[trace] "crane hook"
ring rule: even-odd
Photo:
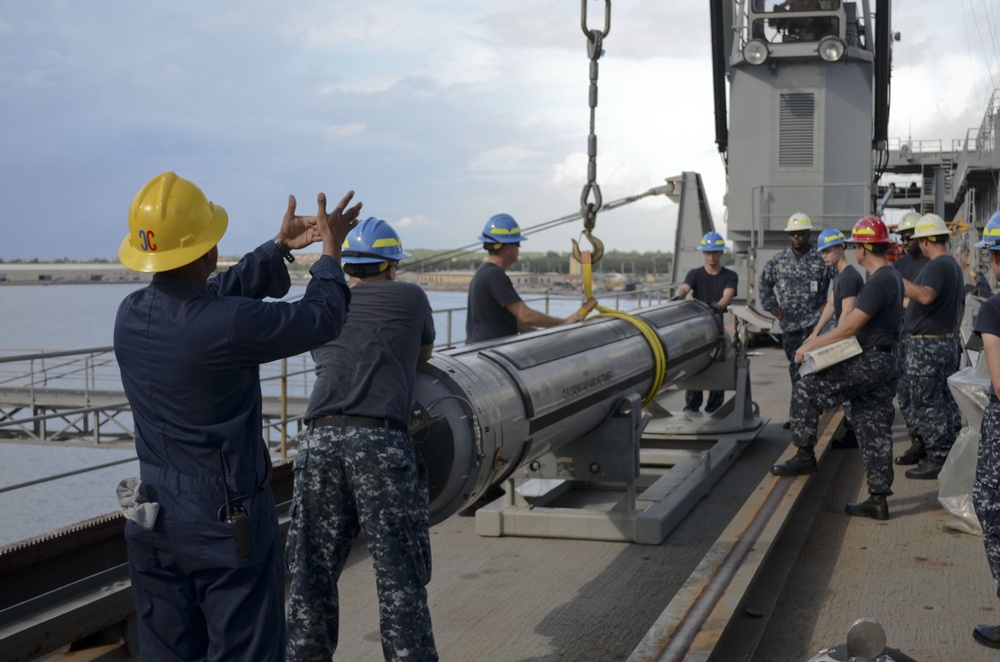
[[[587,237],[593,247],[591,261],[592,264],[596,264],[603,257],[604,251],[604,246],[602,241],[592,234],[589,228],[583,230],[583,235]],[[576,239],[572,239],[573,249],[573,256],[578,262],[582,263],[582,257],[579,245]]]

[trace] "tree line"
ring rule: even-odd
[[[606,251],[602,259],[595,267],[596,272],[615,272],[642,277],[649,275],[662,275],[670,272],[673,262],[673,252]],[[474,271],[482,262],[485,254],[481,251],[465,251],[456,254],[452,251],[436,251],[421,249],[410,250],[414,258],[401,264],[405,270],[417,272],[446,271]],[[531,252],[522,250],[519,261],[512,269],[534,273],[569,273],[570,261],[574,259],[569,252]]]

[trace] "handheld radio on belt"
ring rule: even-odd
[[[226,521],[234,526],[238,548],[241,556],[246,557],[250,556],[252,552],[252,540],[248,516],[245,508],[241,507],[232,508],[230,502],[227,483],[225,478],[226,474],[223,455],[220,448],[219,453],[222,475],[223,491],[225,500],[224,507],[224,518],[220,516],[220,520]]]

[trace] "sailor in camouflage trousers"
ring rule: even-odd
[[[984,413],[981,425],[976,472],[973,490],[973,502],[976,514],[983,532],[983,539],[987,560],[1000,598],[1000,401],[996,395],[1000,386],[1000,295],[994,295],[982,304],[976,319],[974,330],[983,340],[983,357],[979,360],[985,360],[990,375],[989,402]],[[1000,280],[1000,212],[993,215],[984,228],[982,241],[977,243],[976,247],[989,249],[990,265],[995,276]],[[976,625],[972,634],[976,641],[988,647],[1000,648],[1000,627],[989,625]]]
[[[899,363],[901,372],[897,388],[897,402],[911,440],[911,447],[905,451],[895,459],[896,464],[905,465],[916,464],[926,456],[922,439],[914,421],[915,419],[910,402],[910,381],[907,372],[907,362],[906,355],[909,342],[904,336],[899,345]],[[922,214],[911,211],[904,215],[894,232],[898,235],[905,252],[903,256],[899,257],[892,265],[902,276],[905,280],[914,280],[929,260],[921,251],[919,241],[912,238]],[[904,298],[904,318],[908,300]]]
[[[410,437],[402,431],[347,426],[314,428],[301,436],[295,462],[295,495],[287,544],[293,591],[288,610],[289,660],[328,660],[338,641],[339,597],[336,583],[360,530],[365,532],[365,542],[373,559],[380,605],[380,622],[385,660],[437,660],[425,587],[431,577],[427,477],[423,462]]]
[[[431,577],[427,471],[408,432],[417,364],[430,359],[435,335],[431,309],[425,293],[417,284],[395,281],[397,261],[406,257],[397,234],[383,219],[367,218],[350,233],[342,251],[345,272],[351,276],[350,314],[340,337],[312,352],[317,376],[307,412],[308,431],[299,437],[286,560],[292,577],[288,611],[287,656],[290,662],[330,660],[338,644],[340,601],[336,584],[361,530],[374,567],[378,596],[382,651],[386,660],[437,661],[426,587]]]
[[[895,413],[893,402],[899,371],[896,355],[890,351],[872,349],[820,372],[803,377],[793,391],[791,427],[795,447],[812,449],[815,445],[820,410],[834,410],[843,403],[849,403],[853,428],[858,439],[864,441],[860,444],[870,494],[890,495],[894,475],[892,459],[892,425]]]
[[[807,340],[796,352],[795,361],[802,363],[805,353],[854,336],[862,350],[861,354],[803,377],[793,389],[791,425],[793,443],[799,450],[787,461],[773,466],[771,472],[782,477],[814,472],[817,467],[814,450],[820,409],[834,409],[846,400],[850,403],[853,427],[862,450],[870,497],[867,501],[847,504],[846,513],[885,521],[889,516],[887,501],[893,480],[892,447],[893,400],[899,372],[896,351],[900,335],[904,287],[902,277],[889,265],[886,255],[890,242],[884,223],[878,217],[866,216],[856,223],[849,243],[854,244],[856,260],[870,276],[856,297],[854,309],[830,332]]]
[[[974,507],[983,531],[985,548],[989,565],[998,584],[998,597],[1000,597],[1000,404],[994,394],[983,416],[973,494]],[[1000,334],[1000,327],[994,330]]]
[[[833,269],[827,266],[810,243],[812,226],[809,218],[798,212],[789,218],[785,230],[789,235],[790,247],[770,259],[764,267],[760,280],[760,302],[763,308],[779,319],[782,332],[782,345],[789,362],[789,374],[793,389],[799,378],[798,366],[794,359],[795,352],[814,328],[828,299],[828,291],[833,275]]]
[[[919,435],[924,441],[924,447],[929,454],[939,456],[943,460],[954,443],[961,421],[958,407],[947,385],[947,379],[959,369],[961,358],[960,345],[954,337],[939,338],[907,338],[902,342],[906,345],[905,368],[909,382],[909,395],[912,421]]]
[[[929,260],[912,281],[904,279],[905,293],[909,300],[905,315],[903,332],[907,342],[905,370],[909,388],[910,416],[922,442],[926,454],[915,467],[904,472],[908,479],[936,479],[955,440],[960,423],[960,412],[947,384],[948,377],[959,369],[961,354],[956,338],[964,297],[964,275],[960,266],[948,250],[949,231],[943,220],[935,214],[926,214],[918,220],[910,242],[919,242],[921,252]]]

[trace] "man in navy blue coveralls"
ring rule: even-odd
[[[130,519],[125,529],[142,660],[284,660],[284,574],[280,536],[269,481],[271,462],[262,435],[259,365],[313,349],[338,336],[345,321],[350,295],[339,262],[341,243],[356,223],[361,204],[346,209],[354,192],[347,193],[335,210],[327,214],[325,196],[320,193],[317,217],[298,217],[292,196],[278,236],[245,256],[238,264],[208,280],[218,261],[217,243],[229,222],[225,210],[209,201],[195,184],[167,172],[151,180],[134,198],[129,217],[129,233],[118,252],[122,263],[133,270],[155,273],[150,285],[128,296],[119,307],[113,342],[134,421],[142,485],[148,500],[160,506],[150,530]],[[291,284],[283,258],[321,238],[324,252],[311,269],[312,278],[302,299],[294,303],[261,301],[286,294]],[[235,512],[245,515],[246,534],[238,541]]]

